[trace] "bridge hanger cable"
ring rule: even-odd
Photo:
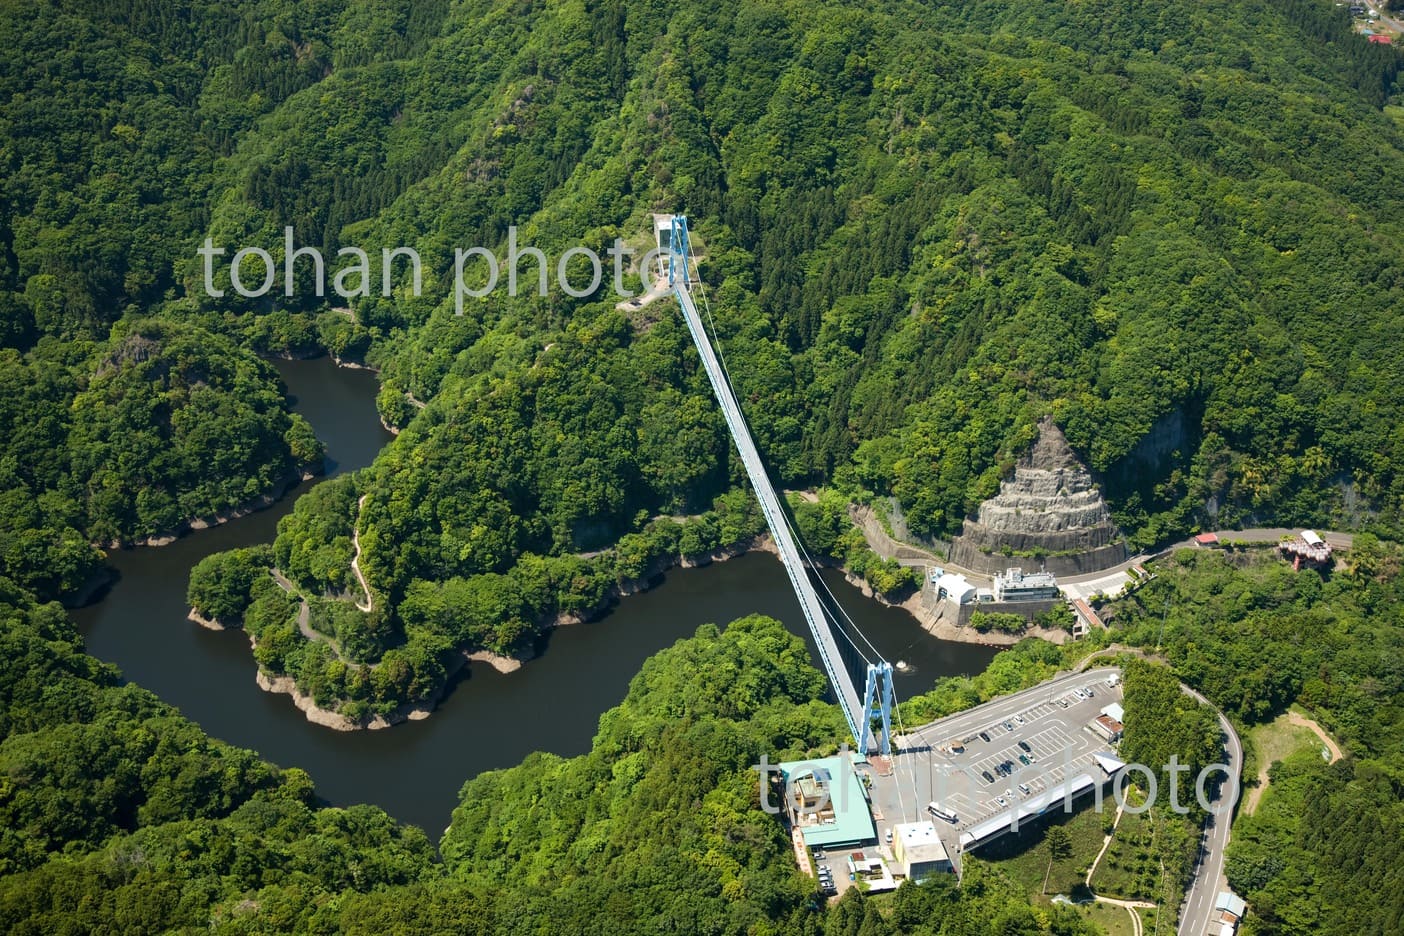
[[[688,243],[686,216],[674,215],[667,219],[670,247],[668,277],[739,452],[741,460],[780,552],[829,680],[854,738],[865,752],[875,746],[884,755],[890,754],[893,703],[892,665],[883,659],[861,628],[856,625],[821,576],[818,581],[831,602],[825,603],[814,583],[814,561],[800,537],[789,508],[777,494],[747,425],[734,382],[717,338],[718,329],[700,276],[693,280],[690,268],[696,268]],[[697,283],[707,317],[698,309],[690,286]],[[875,663],[859,645],[860,640],[878,657]],[[843,634],[843,642],[834,635],[836,630]],[[659,232],[665,225],[655,221]]]
[[[884,660],[883,656],[871,642],[844,608],[822,577],[816,573],[814,577],[828,596],[832,605],[849,625],[845,629],[837,618],[832,622],[865,661],[870,664],[874,661],[860,648],[846,632],[850,627],[860,637],[877,660]],[[698,272],[697,284],[713,345],[724,376],[733,395],[739,402],[741,398],[733,381],[710,307],[705,286]],[[815,568],[815,564],[803,541],[787,513],[782,512],[782,517],[808,567]],[[686,260],[696,269],[696,260],[690,256]],[[834,617],[833,612],[826,608],[826,613],[830,618]]]

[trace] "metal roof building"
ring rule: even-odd
[[[800,831],[806,846],[825,848],[875,843],[877,837],[864,786],[854,769],[850,758],[841,755],[804,761],[783,762],[778,765],[785,787],[785,805],[792,822]]]

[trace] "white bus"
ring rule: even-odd
[[[959,817],[952,811],[935,802],[930,802],[927,806],[927,811],[934,816],[951,823],[956,823]]]

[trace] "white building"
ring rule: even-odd
[[[997,602],[1031,601],[1056,599],[1061,596],[1055,576],[1048,572],[1024,573],[1022,569],[1015,567],[994,575],[993,586],[994,597]]]
[[[937,834],[934,824],[929,820],[911,823],[898,824],[894,829],[894,855],[903,872],[909,880],[918,881],[935,874],[952,872],[953,867],[946,849]]]
[[[948,573],[940,569],[934,569],[929,577],[937,600],[945,600],[957,605],[964,605],[973,603],[976,599],[976,588],[961,575],[953,573]]]

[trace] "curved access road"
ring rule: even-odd
[[[1243,748],[1237,732],[1227,718],[1201,694],[1181,683],[1181,690],[1215,711],[1226,739],[1229,773],[1228,781],[1220,785],[1215,798],[1211,802],[1211,813],[1201,834],[1200,849],[1190,886],[1181,909],[1179,936],[1202,936],[1209,932],[1215,901],[1219,892],[1228,888],[1223,871],[1226,849],[1229,842],[1232,820],[1240,794],[1243,763]]]
[[[1107,569],[1059,578],[1060,582],[1075,583],[1094,580],[1126,570],[1134,566],[1169,554],[1178,549],[1195,547],[1195,542],[1192,537],[1164,546],[1152,552],[1139,554]],[[1222,542],[1269,544],[1278,542],[1284,538],[1297,535],[1301,530],[1286,528],[1252,528],[1244,530],[1228,530],[1214,531]],[[1353,534],[1337,531],[1316,531],[1332,548],[1349,549],[1353,544]]]
[[[1215,712],[1225,739],[1229,775],[1220,786],[1210,804],[1212,811],[1201,833],[1201,841],[1192,879],[1181,907],[1179,936],[1204,936],[1210,932],[1210,924],[1218,892],[1228,889],[1223,870],[1226,849],[1229,842],[1232,821],[1242,789],[1243,747],[1235,728],[1217,707],[1201,694],[1183,683],[1179,684],[1182,691]],[[1166,661],[1142,650],[1113,645],[1088,656],[1079,665],[1076,671],[1083,672],[1098,656],[1123,653],[1161,662]],[[1216,928],[1212,936],[1219,936]]]
[[[899,564],[909,566],[937,565],[975,580],[989,581],[991,576],[950,562],[928,549],[897,540],[887,534],[870,511],[849,509],[851,518],[864,534],[870,548],[882,558],[895,558]],[[1095,581],[1127,570],[1134,566],[1165,556],[1177,549],[1195,547],[1194,538],[1186,538],[1151,551],[1135,555],[1115,565],[1100,570],[1059,577],[1060,584],[1076,584]],[[1251,528],[1244,530],[1214,531],[1221,541],[1242,543],[1269,544],[1299,533],[1300,529],[1282,528]],[[1317,530],[1319,534],[1332,548],[1349,549],[1353,544],[1353,533]]]

